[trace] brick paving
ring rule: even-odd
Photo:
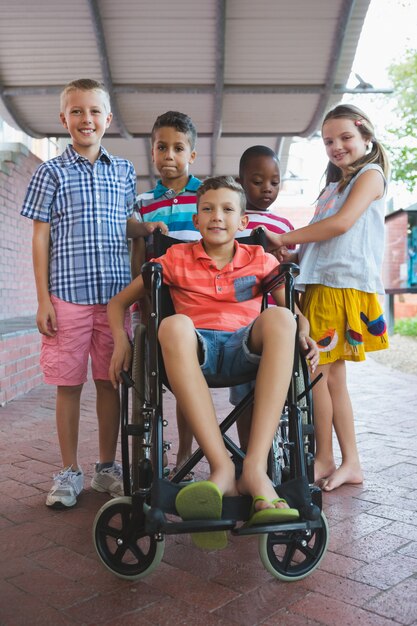
[[[94,517],[108,496],[92,491],[88,486],[74,509],[56,513],[43,504],[53,474],[60,466],[54,422],[54,390],[43,385],[0,409],[0,624],[4,626],[92,624],[217,625],[349,626],[358,623],[362,626],[417,625],[417,376],[401,374],[369,359],[365,363],[349,366],[349,383],[355,410],[359,445],[366,478],[364,486],[345,486],[324,496],[324,509],[330,525],[330,543],[328,552],[319,568],[302,582],[286,583],[276,580],[264,569],[258,556],[256,538],[232,537],[225,551],[205,553],[194,547],[187,535],[167,538],[163,561],[151,575],[138,583],[118,579],[103,567],[96,555],[91,536]],[[97,435],[93,387],[88,383],[83,393],[80,456],[87,479],[91,476],[97,450]],[[165,414],[169,420],[167,439],[176,440],[172,400],[168,396]],[[223,391],[215,391],[220,413],[226,410],[227,401]],[[170,452],[170,463],[176,461]],[[204,464],[198,474],[204,475]]]

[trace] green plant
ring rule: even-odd
[[[410,318],[403,318],[395,321],[394,332],[401,335],[412,336],[417,336],[417,316]]]
[[[394,90],[392,99],[396,116],[396,120],[388,131],[395,139],[387,146],[391,154],[392,176],[393,180],[404,182],[409,191],[413,191],[417,183],[417,110],[415,94],[417,89],[417,49],[407,49],[401,62],[390,64],[389,73]]]

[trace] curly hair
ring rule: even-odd
[[[279,160],[277,154],[270,148],[266,146],[262,145],[254,145],[245,150],[242,155],[240,159],[239,166],[239,178],[242,179],[245,171],[248,166],[249,162],[254,158],[261,156],[271,158],[276,162],[279,170]]]
[[[167,112],[157,117],[151,132],[151,141],[154,142],[155,138],[155,134],[158,129],[165,127],[169,127],[173,128],[178,132],[184,133],[188,138],[192,150],[196,149],[195,148],[197,137],[197,130],[191,118],[186,114],[176,111],[167,111]]]

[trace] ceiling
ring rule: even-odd
[[[110,152],[131,159],[137,172],[140,192],[154,184],[155,176],[150,154],[149,134],[156,117],[168,110],[179,110],[190,115],[198,129],[197,158],[191,172],[202,178],[214,174],[236,174],[240,155],[250,145],[261,143],[277,150],[285,167],[289,142],[293,136],[307,137],[316,131],[327,108],[341,99],[349,76],[360,34],[370,0],[81,0],[0,0],[0,114],[7,122],[34,137],[67,136],[59,120],[59,94],[64,84],[76,78],[89,77],[104,81],[110,92],[114,118],[103,142]]]

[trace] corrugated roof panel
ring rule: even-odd
[[[157,24],[187,20],[191,16],[194,18],[203,19],[210,18],[215,14],[216,6],[216,2],[204,1],[206,2],[197,2],[194,0],[177,0],[173,2],[169,0],[133,0],[100,0],[100,11],[104,20],[109,18],[113,22],[119,19],[127,18],[139,26],[142,20],[147,19],[151,19]]]
[[[141,134],[149,134],[157,116],[164,113],[169,110],[176,110],[188,114],[197,126],[197,130],[201,133],[210,133],[212,130],[213,100],[212,96],[197,94],[125,94],[118,97],[119,106],[126,124],[130,132]]]
[[[12,98],[11,103],[19,118],[25,121],[27,125],[36,134],[43,136],[50,136],[67,135],[67,132],[62,125],[59,116],[60,110],[59,99],[58,95],[52,98],[44,95],[45,96],[21,96],[18,98]]]
[[[165,0],[130,2],[124,0],[116,3],[109,0],[99,3],[108,50],[112,60],[111,69],[115,83],[146,83],[150,84],[201,83],[213,82],[214,78],[216,31],[216,3],[210,2],[197,3],[191,0],[184,0],[174,3]]]
[[[289,132],[296,134],[304,129],[308,124],[312,112],[317,108],[319,95],[291,95],[281,94],[277,95],[261,94],[247,94],[243,99],[239,95],[231,94],[225,96],[223,110],[223,133],[230,133],[268,133],[275,136]]]
[[[122,83],[141,84],[174,84],[178,83],[191,84],[212,83],[215,77],[214,50],[214,21],[210,21],[210,28],[205,29],[202,35],[194,34],[194,42],[188,38],[187,46],[180,42],[183,37],[187,37],[185,25],[183,33],[172,32],[167,24],[161,33],[156,27],[137,34],[133,32],[127,41],[124,36],[129,37],[129,28],[114,29],[106,38],[109,53],[112,59],[111,68],[114,82],[118,84]],[[158,48],[158,53],[155,57],[155,42],[161,38],[164,42],[164,46]],[[188,28],[194,33],[198,26],[198,22],[191,22]]]
[[[60,85],[73,79],[82,70],[84,75],[101,77],[100,64],[89,11],[85,0],[75,0],[70,3],[62,3],[51,0],[44,0],[40,2],[33,2],[29,0],[19,0],[12,3],[2,3],[0,25],[0,79],[3,85],[10,86],[41,85]]]

